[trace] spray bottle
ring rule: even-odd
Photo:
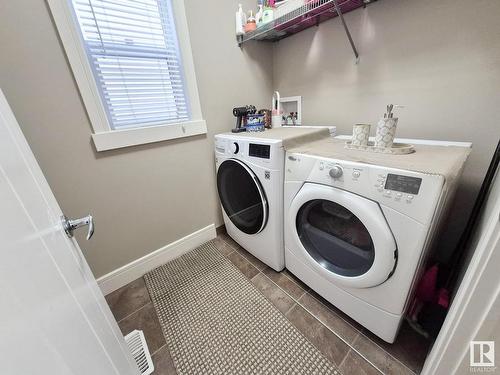
[[[263,11],[264,13],[263,5],[260,1],[258,5],[258,10],[255,17],[257,25],[258,28],[262,23]]]
[[[235,22],[236,30],[236,34],[237,36],[244,35],[245,31],[244,30],[244,26],[246,23],[246,17],[241,4],[239,4],[239,7],[235,15],[235,19],[236,23]]]

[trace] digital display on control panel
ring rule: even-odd
[[[249,156],[261,158],[266,159],[270,159],[270,145],[265,145],[249,143]]]
[[[422,179],[420,178],[406,176],[393,174],[388,174],[387,177],[385,187],[386,190],[392,190],[415,195],[418,194],[421,185]]]

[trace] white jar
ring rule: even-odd
[[[355,124],[353,127],[353,134],[351,144],[354,146],[367,146],[368,144],[370,132],[371,125],[369,124]]]

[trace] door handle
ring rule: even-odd
[[[65,231],[69,238],[72,238],[74,230],[84,226],[88,225],[88,231],[86,239],[89,240],[93,236],[94,232],[94,226],[93,217],[90,215],[77,219],[68,219],[64,214],[61,218],[62,224]]]

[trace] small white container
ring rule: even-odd
[[[368,144],[370,132],[371,125],[369,124],[355,124],[353,127],[352,145],[357,146],[367,146]]]
[[[395,136],[397,126],[398,118],[381,118],[378,123],[376,133],[374,146],[378,148],[391,148],[393,144]]]
[[[272,128],[276,128],[282,126],[283,122],[282,121],[282,115],[272,115],[271,121],[272,127]]]

